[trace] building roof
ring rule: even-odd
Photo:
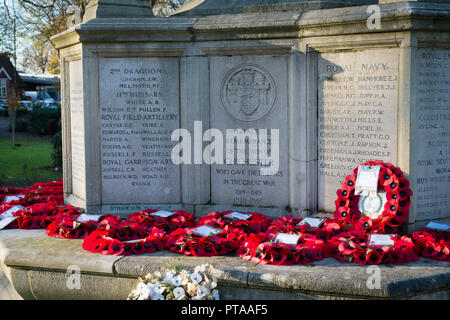
[[[0,53],[0,69],[2,72],[6,72],[7,76],[9,76],[10,80],[16,83],[16,87],[21,88],[19,87],[24,87],[24,83],[21,78],[11,61],[7,53]]]
[[[20,76],[25,84],[33,84],[45,86],[51,86],[58,85],[60,82],[60,76],[55,75],[39,74],[32,74],[20,73]]]

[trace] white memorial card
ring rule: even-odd
[[[12,202],[10,201],[15,201],[25,198],[25,195],[17,195],[15,196],[6,196],[3,201],[5,203]]]
[[[1,215],[0,216],[0,230],[1,230],[7,226],[12,222],[16,220],[19,217],[12,216],[14,217],[5,217]]]
[[[214,236],[219,234],[222,233],[222,230],[211,227],[207,225],[204,225],[193,229],[191,229],[191,232],[199,236],[203,237]]]
[[[448,231],[450,230],[450,226],[446,224],[437,223],[432,221],[431,221],[426,225],[426,229],[427,228],[440,231]]]
[[[231,213],[224,216],[224,217],[229,219],[238,220],[247,220],[253,215],[249,214],[246,214],[237,212],[233,212]]]
[[[85,214],[81,215],[75,220],[80,223],[85,223],[89,221],[97,221],[99,220],[101,216],[99,215],[92,215]]]
[[[289,245],[297,245],[301,237],[301,234],[294,234],[278,233],[274,241],[274,242],[279,243],[283,243]]]
[[[374,246],[393,246],[395,241],[390,238],[397,236],[394,234],[371,234],[369,238],[369,245]]]
[[[310,218],[308,217],[301,220],[296,226],[307,225],[314,228],[320,228],[325,221],[325,219],[321,218]]]
[[[123,243],[131,244],[138,243],[146,240],[144,239],[136,239],[138,240],[123,241]]]
[[[177,213],[165,211],[156,211],[158,212],[151,213],[151,215],[160,217],[167,218],[176,214]]]
[[[378,183],[380,170],[380,166],[359,166],[357,175],[355,191],[355,195],[364,195],[366,196],[370,194],[376,194],[378,189]]]
[[[0,216],[4,218],[8,218],[13,217],[13,213],[14,213],[21,210],[25,210],[26,209],[22,206],[19,205],[14,207],[6,211],[1,214],[0,215]]]

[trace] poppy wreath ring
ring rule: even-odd
[[[432,258],[436,260],[450,262],[450,232],[440,231],[436,231],[428,229],[423,229],[413,233],[412,238],[415,245],[415,250],[418,255],[428,258]]]
[[[194,228],[177,229],[168,236],[167,243],[167,247],[170,251],[188,256],[203,257],[207,257],[223,255],[234,252],[238,249],[241,243],[246,237],[245,232],[237,228],[233,228],[229,226],[225,226],[220,234],[203,237],[195,235],[192,231]]]
[[[382,213],[375,217],[364,216],[361,212],[359,206],[360,196],[355,195],[356,179],[358,171],[358,167],[354,170],[353,174],[347,176],[342,185],[341,189],[336,192],[338,197],[335,202],[336,208],[334,215],[335,219],[339,221],[350,230],[354,230],[358,232],[387,233],[395,233],[398,228],[407,220],[411,203],[410,199],[412,192],[409,187],[410,183],[404,176],[402,171],[393,165],[382,161],[369,161],[361,165],[372,166],[380,166],[380,170],[378,184],[378,190],[386,193],[386,201]]]
[[[163,217],[152,215],[159,210],[152,209],[148,209],[143,211],[131,214],[124,222],[130,224],[137,226],[141,225],[148,227],[156,227],[165,230],[166,232],[170,232],[180,228],[193,227],[196,221],[196,217],[190,213],[182,210],[172,211],[174,214],[168,217]]]
[[[274,238],[277,233],[306,233],[315,235],[318,238],[324,241],[329,239],[333,236],[338,234],[342,232],[342,227],[339,221],[324,217],[324,221],[320,227],[313,227],[306,224],[298,224],[305,218],[295,218],[291,216],[287,216],[275,219],[272,223],[267,230],[268,235]]]
[[[237,228],[242,230],[248,234],[253,233],[265,232],[268,227],[271,223],[271,219],[264,215],[259,213],[249,212],[243,212],[243,213],[251,216],[246,220],[230,219],[226,216],[234,212],[230,210],[229,211],[219,212],[212,212],[207,215],[200,218],[198,224],[201,225],[208,225],[217,228],[223,228],[228,225],[234,228]]]
[[[48,227],[46,230],[46,234],[50,236],[65,239],[82,239],[86,238],[89,234],[97,229],[102,221],[102,217],[100,217],[99,221],[92,220],[85,222],[79,222],[76,220],[80,217],[80,213],[76,211],[71,213],[70,211],[59,215],[56,218]]]
[[[368,265],[391,264],[406,263],[418,260],[418,257],[414,250],[414,244],[411,239],[406,236],[397,235],[392,237],[394,245],[390,246],[373,246],[369,245],[369,235],[364,233],[343,232],[326,242],[325,255],[327,257],[332,257],[342,262],[355,263],[362,265]]]
[[[121,255],[125,256],[134,255],[139,255],[147,253],[151,253],[165,249],[165,242],[167,238],[166,233],[162,230],[155,227],[150,230],[146,228],[125,227],[121,228],[99,228],[88,235],[84,240],[82,248],[93,253],[99,253],[103,255]]]
[[[299,244],[295,245],[289,245],[282,243],[274,243],[274,236],[268,233],[260,233],[258,234],[251,234],[243,243],[237,252],[238,256],[245,260],[257,263],[277,265],[303,265],[319,261],[324,259],[323,253],[324,245],[324,241],[317,238],[313,235],[304,233],[300,234]],[[293,234],[293,232],[288,233]]]

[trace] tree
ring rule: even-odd
[[[85,8],[90,0],[10,0],[19,2],[20,8],[24,13],[21,18],[28,31],[30,41],[32,41],[32,45],[28,47],[24,53],[24,65],[33,70],[42,72],[59,73],[59,67],[58,56],[49,39],[56,34],[63,31],[67,28],[67,21],[73,11],[69,10],[70,6],[76,6],[80,8],[81,15],[85,13]],[[161,16],[165,16],[191,0],[147,0],[151,3],[155,15]]]
[[[168,16],[169,13],[174,11],[180,7],[181,6],[190,1],[191,0],[150,0],[150,2],[153,8],[154,14],[158,16]]]

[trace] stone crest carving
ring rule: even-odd
[[[221,99],[226,111],[233,117],[239,120],[246,121],[252,121],[260,119],[267,115],[275,103],[276,97],[276,88],[275,83],[270,73],[259,66],[252,64],[243,64],[235,67],[227,74],[222,83],[221,92]]]

